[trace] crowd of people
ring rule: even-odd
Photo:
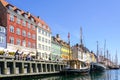
[[[25,52],[19,52],[21,51],[17,50],[14,55],[15,58],[13,59],[18,60],[24,60],[29,61],[33,60],[32,55],[31,57],[30,53],[26,54],[23,53]],[[4,56],[9,56],[9,51],[7,49],[4,53]]]

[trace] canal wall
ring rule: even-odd
[[[17,76],[15,77],[20,76],[35,75],[50,74],[54,74],[58,73],[64,68],[66,64],[62,62],[58,62],[57,60],[57,62],[49,61],[36,60],[30,61],[18,60],[14,60],[14,57],[6,56],[1,56],[0,54],[0,77],[12,77]]]

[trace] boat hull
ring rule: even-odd
[[[90,70],[90,72],[102,72],[106,70],[106,68],[103,64],[97,63],[91,63]]]
[[[82,75],[89,74],[90,70],[89,68],[87,69],[64,69],[60,72],[63,74],[77,74]]]

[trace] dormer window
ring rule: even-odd
[[[46,27],[44,24],[43,26],[44,30]]]
[[[21,14],[20,10],[17,10],[17,14],[21,15],[19,14]]]
[[[28,17],[25,13],[24,16],[25,18],[29,18]]]
[[[42,26],[42,24],[40,23],[38,23],[38,26]]]
[[[32,21],[34,22],[34,19],[32,17],[31,20]]]
[[[10,4],[8,7],[8,9],[13,10],[13,8]]]

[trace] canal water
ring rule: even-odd
[[[32,76],[28,77],[23,77],[15,78],[9,79],[11,78],[7,79],[3,79],[6,80],[120,80],[120,70],[106,70],[105,72],[99,73],[92,73],[88,75],[53,75],[39,76],[34,76],[30,77]]]

